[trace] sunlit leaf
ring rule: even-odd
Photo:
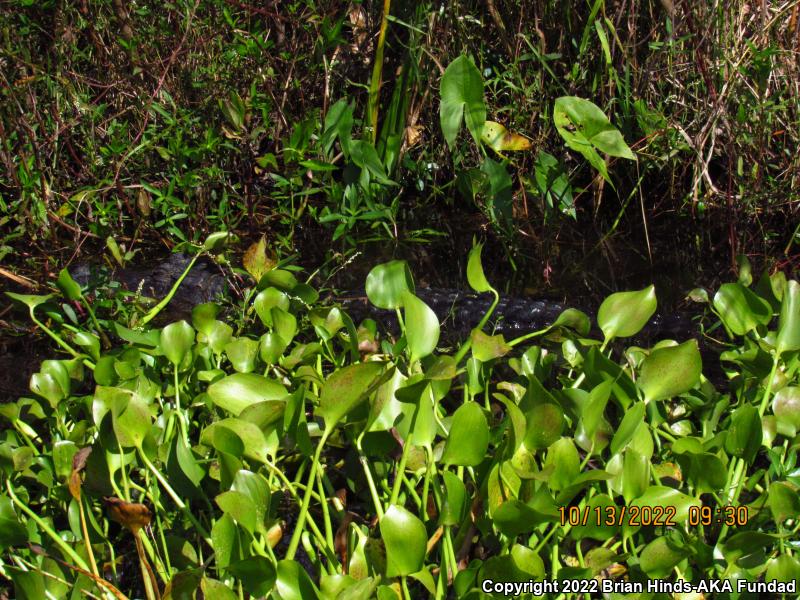
[[[412,362],[428,356],[435,350],[439,339],[440,329],[438,318],[433,310],[411,292],[407,291],[402,295],[405,314],[406,335]]]
[[[618,129],[612,125],[604,113],[592,102],[576,97],[560,97],[555,102],[553,110],[553,121],[558,132],[570,148],[582,154],[601,174],[610,183],[604,159],[599,155],[598,151],[612,156],[635,160],[635,156],[627,145]]]
[[[600,306],[597,318],[598,324],[607,340],[620,337],[629,337],[638,333],[652,316],[656,309],[657,304],[654,287],[652,285],[642,290],[636,291],[617,292],[607,297]]]
[[[398,505],[391,505],[379,523],[381,536],[386,548],[386,576],[391,577],[409,575],[418,571],[423,567],[427,543],[427,535],[425,527],[421,520],[404,508]]]
[[[277,261],[273,258],[269,257],[267,253],[267,247],[266,238],[263,234],[258,242],[251,245],[247,250],[243,256],[242,262],[245,269],[254,279],[257,283],[270,270],[276,267]]]
[[[243,409],[252,404],[269,400],[277,400],[285,397],[287,392],[283,385],[275,381],[253,373],[234,373],[208,386],[208,394],[214,404],[237,417]]]
[[[477,244],[473,246],[468,255],[467,270],[467,277],[470,287],[478,293],[482,293],[492,291],[492,287],[487,280],[482,266],[481,255],[483,244]]]
[[[414,292],[414,283],[406,261],[391,261],[379,265],[373,268],[368,275],[366,281],[366,293],[371,303],[379,308],[388,309],[402,308],[405,292]]]
[[[475,402],[467,402],[457,409],[453,416],[449,433],[441,461],[446,465],[469,466],[477,466],[484,460],[489,442],[489,429],[487,421],[482,409]]]
[[[471,59],[463,54],[450,63],[442,76],[440,84],[440,120],[442,131],[448,146],[453,147],[462,123],[462,116],[466,121],[466,125],[476,143],[479,141],[486,115],[486,110],[483,97],[483,80],[479,71]]]
[[[496,122],[488,120],[484,122],[481,132],[481,141],[496,152],[501,153],[505,151],[522,151],[531,149],[531,143],[529,139],[516,133],[510,132],[502,125]]]
[[[776,344],[776,348],[779,355],[787,351],[792,351],[800,349],[800,284],[795,280],[789,280],[783,295],[779,320],[778,336]]]
[[[162,330],[160,338],[160,347],[165,356],[175,365],[179,365],[194,343],[195,337],[195,331],[189,323],[182,319],[181,321],[168,325]]]
[[[325,381],[321,390],[319,406],[316,412],[325,421],[326,427],[331,428],[367,398],[379,385],[386,366],[384,362],[367,362],[352,365],[336,371]]]
[[[691,339],[677,346],[663,347],[652,351],[643,361],[637,385],[644,392],[645,402],[664,400],[686,392],[693,388],[699,382],[702,369],[701,358],[696,340]]]

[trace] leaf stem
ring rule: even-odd
[[[206,543],[213,548],[210,535],[206,529],[197,519],[191,511],[170,485],[166,479],[156,467],[152,463],[141,448],[138,448],[140,456],[147,467],[151,471],[179,509],[183,512],[192,523],[203,538]]]
[[[41,518],[18,498],[15,493],[11,484],[10,480],[6,480],[6,488],[12,501],[48,535],[63,552],[73,560],[76,565],[88,572],[90,568],[81,557]]]
[[[316,449],[310,469],[307,484],[300,511],[290,543],[285,556],[285,560],[293,560],[300,542],[301,536],[304,529],[311,498],[311,492],[314,486],[318,464],[320,459],[321,452],[332,430],[326,426]]]

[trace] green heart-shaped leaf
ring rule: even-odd
[[[759,297],[748,288],[738,283],[728,283],[720,286],[713,299],[713,306],[723,322],[735,335],[741,336],[754,329],[759,325],[766,325],[772,319],[772,310],[768,302]]]
[[[642,290],[634,291],[618,292],[610,295],[604,300],[599,309],[597,318],[598,324],[606,340],[622,337],[629,337],[638,334],[655,312],[657,305],[654,286],[652,285]]]
[[[478,466],[484,459],[489,445],[489,429],[487,421],[482,409],[474,402],[468,402],[459,407],[454,414],[442,458],[442,462],[446,465],[469,466]]]
[[[411,356],[411,361],[413,362],[431,354],[435,349],[439,339],[440,329],[438,318],[433,310],[411,292],[405,291],[403,295],[403,301],[405,316],[406,335]]]
[[[382,362],[366,362],[352,365],[336,371],[326,380],[321,389],[319,406],[316,412],[317,415],[323,418],[327,429],[331,429],[346,415],[364,401],[380,382],[381,377],[384,373],[386,364]]]
[[[406,262],[397,260],[378,265],[371,270],[367,277],[365,287],[368,298],[372,304],[379,308],[388,309],[402,308],[405,292],[414,292],[414,284],[410,271]]]
[[[463,55],[457,58],[450,63],[442,76],[440,84],[440,122],[443,134],[449,147],[453,147],[464,117],[468,128],[474,140],[478,143],[486,117],[486,111],[483,95],[483,80],[479,71],[471,59]]]
[[[427,543],[427,535],[425,527],[421,520],[404,508],[398,505],[391,505],[379,523],[380,532],[386,548],[386,577],[393,577],[409,575],[418,571],[423,567]]]
[[[191,325],[183,319],[181,321],[168,325],[161,330],[160,343],[160,347],[165,356],[176,366],[182,362],[184,357],[190,350],[195,340],[195,332]]]
[[[645,402],[664,400],[689,391],[699,382],[702,369],[701,358],[696,340],[693,339],[676,346],[662,347],[652,351],[645,359],[642,364],[637,386],[644,392]]]
[[[213,403],[234,416],[238,416],[244,408],[252,404],[269,400],[276,400],[284,398],[287,394],[286,388],[278,382],[253,373],[234,373],[208,386],[208,393]]]

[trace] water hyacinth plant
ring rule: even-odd
[[[599,308],[595,325],[583,311],[567,309],[552,325],[509,341],[484,329],[499,298],[481,266],[481,245],[472,248],[466,277],[473,290],[496,298],[477,328],[451,352],[440,351],[438,318],[418,296],[406,262],[377,264],[366,279],[366,294],[373,305],[397,313],[400,335],[384,336],[374,321],[355,323],[340,306],[321,303],[314,288],[258,256],[264,248],[249,251],[245,265],[254,277],[242,304],[225,316],[219,303],[198,304],[189,319],[154,328],[155,308],[136,330],[88,312],[88,322],[73,325],[53,297],[14,296],[67,356],[43,362],[30,381],[31,396],[0,406],[5,426],[0,444],[0,573],[13,583],[15,598],[82,597],[341,599],[481,598],[506,596],[485,582],[583,581],[585,586],[664,579],[794,582],[798,577],[800,382],[800,284],[779,274],[723,285],[711,299],[700,289],[693,293],[719,321],[696,339],[662,340],[648,348],[625,345],[654,315],[657,301],[653,287],[611,294]],[[722,381],[707,380],[697,339],[722,343]],[[57,286],[64,300],[85,301],[89,294],[64,273]],[[549,597],[576,597],[589,590],[562,588]],[[717,597],[756,598],[756,593],[734,591]],[[217,236],[204,247],[208,251],[225,237]],[[667,598],[655,591],[637,598]]]

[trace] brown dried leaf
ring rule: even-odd
[[[104,497],[104,501],[107,509],[112,520],[116,521],[129,530],[135,533],[149,524],[152,518],[152,514],[149,508],[143,504],[135,503],[130,503],[115,497]]]
[[[73,471],[81,471],[85,468],[86,462],[89,456],[92,452],[92,447],[90,446],[88,447],[84,447],[77,451],[73,457],[72,463],[72,467]]]
[[[68,488],[72,496],[75,500],[80,501],[81,497],[81,493],[82,481],[79,471],[73,470],[70,475],[68,482]]]

